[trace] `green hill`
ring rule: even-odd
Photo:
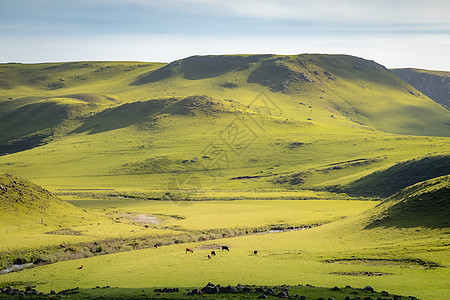
[[[417,227],[440,228],[450,227],[450,221],[448,217],[450,214],[450,176],[443,176],[419,183],[404,189],[389,198],[374,209],[378,211],[377,218],[367,227],[370,228],[381,226],[386,227]]]
[[[0,78],[5,82],[0,89],[0,152],[13,154],[0,156],[0,170],[24,176],[51,189],[81,188],[166,189],[175,172],[188,172],[196,177],[203,187],[235,189],[270,188],[317,189],[346,184],[395,163],[427,155],[448,154],[448,144],[450,112],[420,93],[384,67],[372,61],[350,56],[305,54],[289,56],[267,55],[194,56],[167,64],[128,62],[94,62],[35,64],[0,64]]]
[[[416,89],[420,91],[438,103],[442,105],[447,108],[450,108],[450,72],[438,71],[433,71],[417,69],[405,68],[407,69],[393,69],[392,72],[397,75]]]
[[[22,178],[9,174],[4,174],[0,173],[0,213],[2,217],[0,221],[0,227],[11,225],[16,223],[21,224],[25,224],[28,222],[33,221],[39,224],[61,224],[80,219],[87,214],[82,210],[77,208],[62,200],[47,190]]]
[[[392,195],[400,190],[416,183],[437,177],[450,174],[450,156],[431,156],[398,163],[384,170],[373,173],[349,184],[342,190],[351,195],[353,195],[387,197]]]

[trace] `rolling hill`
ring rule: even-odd
[[[368,175],[353,182],[342,188],[342,190],[348,194],[352,195],[369,196],[388,197],[398,192],[402,189],[422,181],[450,174],[450,156],[431,156],[398,163],[392,166],[387,169],[378,171]]]
[[[107,188],[132,190],[167,189],[181,171],[195,177],[196,188],[254,189],[323,189],[352,182],[375,171],[387,168],[398,162],[424,156],[448,154],[450,112],[412,87],[386,68],[372,61],[350,56],[305,54],[290,56],[268,55],[194,56],[167,64],[128,62],[90,62],[39,64],[0,64],[0,152],[7,155],[0,156],[0,170],[21,175],[53,190],[72,188]]]
[[[417,227],[440,228],[446,228],[450,227],[450,222],[448,218],[450,211],[450,176],[442,176],[425,181],[408,187],[388,198],[376,208],[373,210],[378,210],[377,217],[367,228],[381,227]]]
[[[2,231],[9,226],[11,228],[15,224],[30,224],[42,226],[53,225],[61,225],[80,220],[84,217],[89,215],[84,211],[62,200],[47,190],[25,179],[9,174],[4,174],[0,173],[0,213],[2,217],[0,221],[0,227]]]

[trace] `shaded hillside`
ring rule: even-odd
[[[94,113],[116,102],[113,98],[101,95],[81,94],[76,94],[44,99],[20,106],[20,102],[12,101],[0,102],[0,154],[5,153],[13,153],[33,148],[45,143],[47,139],[57,135],[66,135],[72,126]]]
[[[179,115],[184,116],[195,116],[200,115],[212,117],[220,113],[229,112],[242,112],[248,108],[239,103],[231,100],[220,100],[205,96],[196,95],[180,99],[174,98],[140,101],[125,104],[115,107],[107,109],[95,115],[83,122],[83,124],[71,133],[82,133],[87,131],[92,134],[123,128],[144,123],[151,125],[155,123],[159,118],[163,117]]]
[[[184,79],[193,80],[198,80],[217,77],[225,74],[231,72],[250,68],[253,63],[257,63],[263,59],[272,55],[260,55],[238,56],[221,55],[217,56],[194,56],[175,61],[167,65],[155,70],[141,76],[130,85],[141,85],[155,82],[166,79],[181,73]]]
[[[407,69],[393,69],[392,72],[397,75],[416,89],[420,91],[438,103],[449,109],[450,109],[450,72],[436,71],[421,70],[417,69],[405,68]]]
[[[93,114],[118,104],[120,100],[105,93],[99,93],[97,88],[91,85],[116,86],[128,78],[162,65],[164,64],[124,62],[69,62],[67,63],[18,64],[15,63],[0,64],[0,154],[13,153],[33,148],[46,143],[56,136],[64,136],[76,127],[77,123]],[[114,89],[108,88],[108,93]]]
[[[417,183],[426,180],[441,176],[450,174],[450,155],[445,156],[432,156],[398,163],[387,169],[373,173],[349,184],[341,189],[349,195],[387,197],[397,192],[406,187]]]
[[[397,193],[386,200],[377,207],[378,213],[375,219],[367,228],[371,228],[380,226],[387,227],[395,226],[396,227],[420,227],[439,228],[450,227],[450,176],[443,176],[419,183],[409,187]]]

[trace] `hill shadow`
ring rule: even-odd
[[[445,177],[436,178],[407,188],[388,199],[382,204],[385,208],[372,223],[366,226],[366,229],[381,227],[412,228],[422,227],[438,229],[439,228],[450,228],[450,176],[443,176]]]
[[[371,197],[375,196],[382,197],[387,197],[392,195],[402,189],[417,183],[423,181],[441,176],[450,174],[450,155],[432,156],[414,160],[399,163],[385,170],[373,173],[351,183],[340,190],[352,196],[360,196]]]
[[[70,133],[81,133],[89,131],[89,134],[95,134],[103,132],[127,127],[139,123],[147,121],[151,115],[154,115],[166,108],[168,100],[151,100],[142,102],[140,101],[126,104],[116,107],[108,109],[93,116],[85,121],[83,125],[82,125]]]
[[[193,80],[198,80],[217,77],[226,73],[239,70],[244,70],[249,68],[251,63],[257,63],[265,58],[271,57],[273,55],[253,55],[249,56],[231,55],[219,55],[215,56],[194,56],[173,62],[165,66],[141,76],[129,85],[135,86],[160,81],[171,77],[179,73],[181,73],[184,79]]]
[[[0,153],[13,153],[31,149],[41,144],[43,140],[52,134],[52,130],[66,118],[68,114],[68,108],[52,102],[40,102],[26,105],[0,115]]]

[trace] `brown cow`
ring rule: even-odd
[[[212,258],[210,254],[208,254],[208,259],[211,259]]]
[[[188,252],[193,253],[194,252],[192,248],[186,248],[186,253],[185,251],[186,255]]]
[[[78,269],[83,269],[84,267],[82,264],[79,268],[78,266]]]

